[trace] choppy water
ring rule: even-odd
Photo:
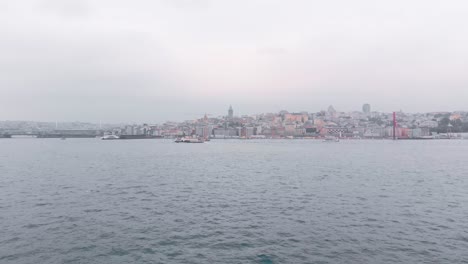
[[[167,140],[102,141],[91,139],[3,139],[0,143],[0,263],[397,263],[468,263],[468,141],[346,141],[330,143],[308,140],[245,141],[229,140],[212,141],[205,144],[175,144]]]

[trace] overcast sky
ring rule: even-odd
[[[468,2],[464,0],[326,0],[134,0],[130,1],[110,0],[0,0],[0,120],[90,121],[95,122],[155,122],[191,119],[205,114],[224,115],[231,103],[236,115],[285,110],[293,111],[318,111],[332,105],[339,111],[360,110],[363,103],[371,103],[373,110],[385,111],[402,110],[407,112],[468,110]]]

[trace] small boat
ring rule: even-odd
[[[62,140],[66,140],[66,137],[62,136],[61,139]]]
[[[173,142],[178,143],[203,143],[206,141],[202,138],[192,137],[180,137],[182,138],[178,138]]]
[[[327,136],[323,141],[324,142],[339,142],[339,138],[331,136]]]
[[[119,139],[119,137],[115,135],[106,135],[102,137],[101,136],[101,140],[115,140]]]

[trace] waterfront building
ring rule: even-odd
[[[216,128],[214,129],[213,130],[213,134],[215,138],[232,138],[237,137],[239,136],[238,129],[234,128]]]
[[[285,135],[288,136],[293,136],[295,134],[296,126],[294,123],[288,123],[284,125]]]
[[[381,138],[385,136],[385,129],[381,127],[377,126],[371,126],[373,127],[368,127],[363,134],[364,137],[369,138]],[[357,129],[356,132],[357,130],[359,134],[359,132]]]
[[[317,135],[317,128],[315,127],[312,126],[305,128],[305,134],[309,136],[313,136]]]
[[[409,136],[410,129],[402,127],[396,127],[395,130],[395,134],[396,138],[408,138]],[[393,127],[386,127],[386,135],[388,138],[392,138],[393,136]]]
[[[245,138],[251,138],[254,134],[254,127],[242,127],[240,131],[241,131],[240,133],[240,137]]]
[[[323,127],[320,132],[321,135],[329,135],[338,136],[343,135],[347,133],[348,133],[348,128],[344,127],[332,126],[326,126],[328,127]]]
[[[195,129],[195,135],[199,136],[200,137],[206,138],[210,138],[212,134],[212,126],[207,125],[205,126],[197,126]]]
[[[125,128],[124,133],[121,134],[128,135],[134,135],[134,130],[133,126],[127,125]]]
[[[295,129],[294,136],[298,137],[302,137],[306,135],[306,129],[301,127],[296,127]]]
[[[256,126],[254,131],[254,135],[259,135],[263,133],[262,128],[262,126],[260,125],[258,126]]]

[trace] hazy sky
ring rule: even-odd
[[[278,111],[282,109],[293,111],[318,111],[332,104],[338,111],[360,110],[363,103],[371,103],[373,110],[389,111],[402,109],[409,112],[468,109],[468,2],[464,0],[318,0],[135,0],[131,1],[109,0],[0,0],[0,120],[92,121],[115,122],[155,122],[191,119],[207,113],[215,115],[224,114],[232,103],[236,114]]]

